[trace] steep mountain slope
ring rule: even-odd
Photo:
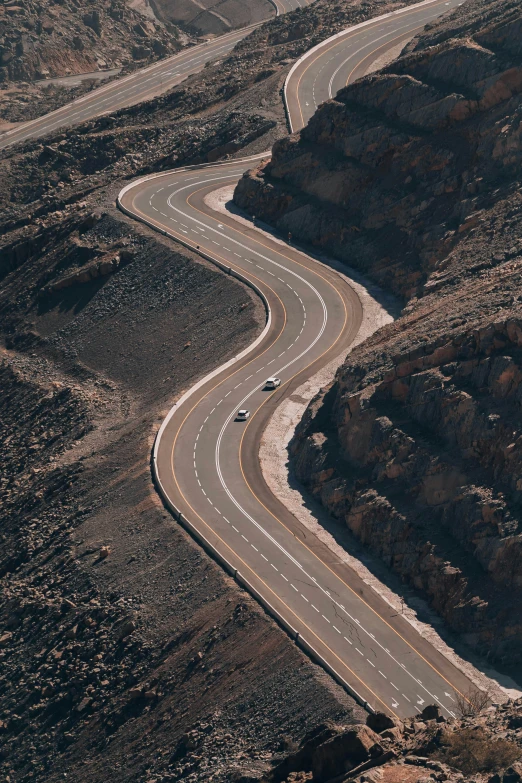
[[[522,437],[521,387],[522,373],[522,203],[520,197],[522,92],[521,3],[470,0],[454,14],[420,37],[398,61],[340,91],[335,99],[322,105],[302,133],[276,142],[270,164],[245,176],[236,189],[235,202],[285,231],[355,266],[409,301],[401,318],[358,348],[339,370],[335,383],[313,402],[292,444],[296,474],[325,506],[400,575],[428,595],[438,612],[472,645],[499,663],[520,661],[522,634],[522,539],[520,526]]]
[[[365,725],[346,726],[329,724],[321,725],[304,737],[296,751],[289,753],[260,783],[304,783],[308,780],[318,783],[428,783],[433,780],[451,783],[520,783],[522,779],[522,738],[520,732],[522,717],[522,701],[504,703],[498,710],[494,707],[473,710],[460,718],[445,721],[436,705],[427,705],[415,718],[401,722],[380,713],[368,716]]]
[[[124,66],[134,62],[151,60],[178,51],[181,47],[178,29],[173,25],[166,26],[153,17],[146,17],[120,0],[99,0],[83,6],[75,0],[62,0],[58,4],[47,0],[31,0],[21,3],[11,0],[0,6],[0,82],[27,81]]]

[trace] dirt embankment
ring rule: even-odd
[[[173,23],[193,35],[219,35],[230,30],[239,29],[274,17],[276,12],[274,3],[269,0],[250,0],[246,2],[239,0],[191,0],[178,0],[174,3],[163,0],[154,0],[154,7],[160,19]]]
[[[522,203],[520,197],[520,151],[522,64],[520,3],[471,1],[409,46],[409,52],[387,68],[340,91],[335,99],[321,106],[303,132],[276,143],[270,164],[242,179],[234,196],[239,206],[354,265],[408,301],[401,318],[359,347],[339,370],[336,381],[313,402],[291,445],[297,476],[329,510],[404,579],[427,595],[438,612],[470,644],[497,664],[520,661],[522,635],[522,535],[520,524],[522,437],[521,397],[522,365]]]

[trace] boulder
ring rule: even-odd
[[[360,764],[368,760],[373,750],[377,747],[382,752],[379,742],[379,736],[366,725],[356,725],[323,743],[314,750],[312,761],[313,783],[321,783],[349,771]]]
[[[382,712],[377,712],[369,714],[366,721],[366,725],[375,732],[379,734],[388,729],[398,728],[401,732],[403,729],[403,725],[401,721]]]
[[[438,720],[441,716],[441,711],[438,705],[433,704],[431,705],[426,705],[421,713],[421,717],[424,721],[429,720]]]
[[[504,771],[502,779],[502,783],[522,783],[522,763],[517,762],[511,766]]]

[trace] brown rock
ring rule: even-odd
[[[313,753],[312,764],[313,780],[320,783],[348,771],[369,759],[371,750],[375,747],[379,747],[379,736],[367,726],[357,725],[322,743]]]
[[[13,635],[11,632],[4,632],[4,633],[0,635],[0,647],[4,647],[7,646]]]
[[[440,718],[441,714],[441,710],[439,706],[435,704],[426,705],[422,711],[421,717],[424,721],[429,720],[436,720]]]
[[[403,726],[401,721],[382,712],[377,712],[375,713],[370,713],[366,720],[366,724],[375,732],[379,734],[388,729],[393,729],[397,728],[402,732]]]

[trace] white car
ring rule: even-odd
[[[265,388],[271,390],[275,389],[280,386],[281,382],[280,378],[274,377],[270,377],[272,378],[268,378],[265,382]]]
[[[236,419],[236,421],[245,421],[249,418],[250,414],[249,410],[243,409],[242,409],[237,412]]]

